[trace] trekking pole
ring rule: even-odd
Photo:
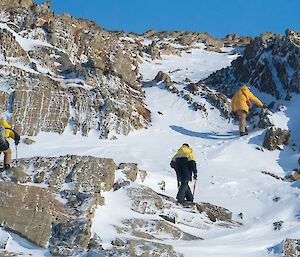
[[[17,145],[15,145],[16,149],[16,167],[18,163],[17,150]]]
[[[193,198],[194,200],[195,188],[197,179],[195,179],[194,183],[193,194]]]

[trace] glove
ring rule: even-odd
[[[20,141],[20,137],[18,133],[13,130],[11,131],[13,131],[15,135],[14,136],[15,145],[18,145]]]
[[[197,180],[197,174],[194,174],[193,179],[196,180]]]

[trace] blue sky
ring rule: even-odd
[[[286,29],[291,29],[300,30],[300,0],[204,0],[127,0],[52,0],[52,10],[59,14],[66,12],[75,17],[93,20],[103,28],[110,30],[123,30],[128,33],[133,32],[140,34],[148,30],[153,28],[158,31],[171,30],[178,30],[207,32],[213,36],[218,37],[224,37],[228,34],[236,34],[255,37],[264,32],[271,32],[283,34]],[[46,0],[34,0],[39,4]]]

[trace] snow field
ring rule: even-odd
[[[22,144],[18,147],[18,157],[49,156],[57,156],[69,154],[88,155],[111,158],[118,164],[122,162],[136,162],[140,168],[149,172],[144,184],[161,193],[158,183],[164,180],[166,184],[166,194],[175,197],[177,192],[176,174],[169,166],[170,160],[183,143],[188,143],[192,148],[197,161],[198,177],[195,200],[220,205],[232,211],[235,218],[244,224],[241,228],[228,229],[217,227],[210,229],[197,230],[183,225],[178,225],[181,229],[194,235],[204,237],[204,241],[167,241],[178,251],[189,257],[240,257],[281,256],[278,245],[286,238],[300,238],[300,184],[280,181],[260,172],[266,171],[282,176],[295,166],[300,154],[287,149],[283,152],[277,151],[270,152],[257,150],[256,146],[262,146],[264,130],[257,129],[250,132],[249,136],[239,138],[237,124],[230,123],[220,115],[219,111],[208,108],[209,112],[208,118],[192,109],[185,100],[165,90],[161,86],[145,87],[147,108],[152,112],[153,125],[149,129],[132,132],[127,136],[119,136],[117,140],[98,140],[98,135],[93,132],[87,137],[75,136],[68,132],[61,135],[50,133],[42,133],[32,138],[37,142],[30,146]],[[195,82],[207,76],[212,72],[230,64],[234,56],[229,54],[221,54],[204,51],[200,45],[200,49],[193,49],[191,54],[184,53],[182,57],[172,56],[163,56],[163,61],[145,62],[139,69],[146,80],[152,80],[160,69],[165,72],[181,69],[169,75],[173,80],[182,81],[187,77]],[[118,235],[112,225],[120,224],[121,219],[141,216],[130,209],[129,199],[122,190],[104,193],[105,205],[98,208],[95,215],[92,230],[102,238],[104,247],[109,247],[111,240]],[[276,123],[288,127],[292,132],[294,142],[300,144],[299,135],[293,131],[299,131],[299,119],[297,115],[297,103],[300,97],[296,97],[289,103],[285,103],[288,109],[275,115]],[[23,251],[25,257],[28,251],[34,256],[48,256],[47,252],[30,244],[12,234],[8,249]],[[273,222],[284,221],[281,231],[274,231]],[[264,94],[254,93],[259,97],[264,98]],[[280,197],[280,202],[275,202],[274,197]],[[239,218],[238,213],[243,213],[244,219]]]

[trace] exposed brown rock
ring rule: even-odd
[[[267,130],[264,138],[263,147],[266,148],[271,151],[278,149],[282,150],[281,149],[282,145],[287,145],[290,137],[291,135],[289,131],[287,130],[283,130],[279,128],[274,128],[273,126]]]
[[[218,90],[230,97],[233,95],[242,84],[248,83],[262,91],[272,95],[278,99],[289,97],[291,92],[300,93],[299,75],[298,71],[300,66],[300,53],[298,45],[299,40],[297,36],[298,32],[291,32],[287,31],[285,37],[271,33],[265,33],[257,37],[247,45],[242,56],[233,61],[230,67],[223,69],[212,74],[206,79],[204,80],[205,84]],[[280,86],[285,90],[285,94],[281,95],[280,90]],[[276,85],[276,79],[278,77],[281,85]],[[233,36],[228,36],[229,40],[233,39]],[[291,68],[288,72],[287,67],[290,66]],[[273,66],[275,68],[275,74]],[[225,85],[231,85],[229,87]]]
[[[230,45],[246,45],[251,43],[251,41],[255,40],[251,37],[248,37],[232,34],[230,34],[226,36],[225,40],[225,44]]]
[[[68,123],[70,115],[69,100],[65,90],[51,88],[46,86],[37,87],[31,91],[25,90],[27,89],[16,90],[14,94],[14,104],[15,102],[13,117],[11,122],[20,133],[22,135],[26,133],[30,136],[35,136],[41,131],[62,133],[66,127]]]
[[[206,213],[210,220],[214,222],[218,220],[223,221],[232,221],[232,213],[228,210],[222,207],[216,206],[209,203],[200,203],[195,205],[200,213],[204,212]]]
[[[2,113],[6,111],[8,111],[9,103],[9,94],[3,91],[0,91],[0,113]]]
[[[116,181],[113,186],[113,190],[116,191],[120,189],[121,188],[126,187],[124,186],[128,186],[130,185],[130,181],[124,180],[125,179],[120,179]]]
[[[121,242],[123,242],[120,246],[120,239],[118,244],[115,244],[115,247],[113,248],[114,252],[116,252],[121,255],[138,256],[158,256],[179,257],[183,257],[184,255],[175,251],[173,247],[164,243],[155,242],[147,240],[139,239],[128,239]],[[124,246],[125,244],[125,247],[121,247]]]
[[[46,247],[50,239],[49,249],[52,254],[58,256],[63,256],[71,255],[76,251],[83,251],[87,248],[91,238],[91,233],[90,229],[93,216],[96,207],[104,204],[104,200],[101,196],[101,192],[107,190],[111,190],[114,180],[114,173],[117,168],[113,160],[84,156],[86,157],[74,156],[64,156],[55,158],[46,158],[38,157],[30,159],[20,159],[17,164],[22,165],[21,170],[25,170],[26,174],[22,171],[25,176],[26,180],[14,179],[14,176],[6,176],[2,173],[2,178],[6,181],[0,183],[0,200],[2,205],[0,212],[1,224],[6,223],[8,229],[16,233],[42,247]],[[10,180],[22,183],[32,181],[39,183],[44,183],[50,187],[45,188],[34,186],[26,186],[13,183]],[[15,167],[5,172],[8,174],[16,174]],[[59,202],[59,198],[64,199]]]
[[[151,45],[148,46],[146,50],[147,53],[151,56],[152,60],[159,59],[159,60],[162,59],[160,55],[160,52],[156,41],[152,41]]]
[[[267,171],[263,171],[260,173],[267,175],[268,175],[278,180],[283,180],[283,178],[273,173]]]
[[[300,250],[299,246],[300,244],[300,240],[298,239],[294,239],[286,238],[284,242],[283,251],[284,257],[298,257],[300,254]]]
[[[173,47],[170,45],[166,43],[162,43],[164,44],[161,44],[160,48],[161,50],[161,54],[164,55],[176,55],[181,56],[181,52],[174,47]]]
[[[139,169],[136,163],[121,163],[120,165],[119,163],[118,169],[122,169],[122,172],[125,174],[127,179],[133,182],[136,181]]]
[[[155,214],[162,208],[163,204],[163,203],[161,199],[156,192],[149,188],[144,186],[140,186],[138,187],[134,187],[128,188],[127,193],[129,197],[133,200],[132,202],[131,209],[135,211],[142,214]]]
[[[212,52],[223,53],[223,52],[220,48],[212,47],[208,47],[204,50]]]
[[[195,83],[191,83],[186,86],[187,90],[188,90],[195,95],[199,92],[199,86]]]
[[[167,82],[171,83],[171,79],[169,75],[161,71],[160,70],[154,79],[156,82],[161,82],[159,81]]]
[[[151,114],[145,107],[143,102],[144,96],[138,81],[138,64],[136,58],[137,52],[135,43],[119,44],[120,33],[105,31],[92,21],[74,18],[67,14],[57,15],[50,10],[50,0],[38,6],[30,1],[16,1],[8,2],[4,0],[2,2],[6,7],[4,14],[9,22],[9,26],[14,33],[5,29],[1,30],[0,56],[8,65],[1,66],[3,72],[0,76],[2,80],[6,81],[10,94],[0,93],[1,102],[0,113],[5,112],[8,108],[8,99],[12,99],[10,108],[14,111],[12,115],[11,124],[15,128],[19,128],[20,135],[37,135],[40,131],[62,133],[69,124],[74,130],[74,134],[81,132],[83,136],[88,134],[90,130],[98,130],[100,138],[112,138],[111,134],[127,134],[132,130],[148,127],[151,121]],[[39,40],[36,46],[28,50],[22,48],[16,39],[15,34],[30,40]],[[27,2],[33,8],[14,8],[20,5],[25,6]],[[23,63],[24,69],[14,66],[14,63]],[[141,48],[141,44],[137,42],[138,47]],[[77,79],[76,83],[72,78]],[[114,101],[109,100],[114,97]],[[45,44],[41,45],[42,40]]]
[[[0,6],[4,6],[17,7],[28,8],[32,6],[33,5],[33,1],[31,0],[1,0],[0,2]]]
[[[127,235],[130,234],[133,236],[144,239],[159,240],[164,240],[170,238],[173,240],[184,240],[188,241],[195,240],[202,240],[202,238],[197,237],[190,234],[182,231],[175,226],[163,220],[155,220],[133,219],[122,220],[124,227],[118,226],[116,228],[119,234],[126,233]],[[146,232],[139,232],[144,231]]]
[[[36,142],[32,139],[26,137],[23,141],[24,141],[25,144],[30,145],[35,143]]]
[[[256,111],[252,108],[249,113],[248,116],[249,119],[251,119],[251,113],[253,117],[259,115],[259,121],[257,125],[260,128],[267,128],[275,125],[273,123],[270,119],[272,115],[272,113],[268,110],[264,110],[264,111],[260,113],[260,116],[257,111]]]
[[[142,36],[147,38],[148,37],[153,36],[156,32],[156,30],[155,29],[151,29],[146,32],[142,34]]]
[[[9,64],[16,62],[21,62],[25,64],[27,66],[30,62],[27,52],[23,49],[17,41],[15,37],[9,30],[5,29],[0,29],[0,52],[3,56],[4,60],[5,61]]]
[[[4,172],[6,172],[6,173],[10,178],[13,182],[18,183],[23,183],[30,182],[31,180],[30,176],[24,172],[24,171],[23,167],[17,166],[19,167],[12,167]]]
[[[1,251],[1,257],[15,257],[23,255],[21,254],[23,253],[17,253],[5,251]]]
[[[292,181],[296,181],[300,179],[300,175],[299,168],[298,170],[297,168],[293,170],[292,174],[285,177],[285,179]]]
[[[48,189],[31,186],[26,186],[20,185],[6,181],[7,182],[0,182],[0,219],[1,224],[6,224],[6,229],[18,234],[32,242],[42,247],[46,247],[51,235],[52,223],[57,215],[61,215],[62,213],[69,214],[73,212],[70,210],[56,199],[56,196],[52,190]]]

